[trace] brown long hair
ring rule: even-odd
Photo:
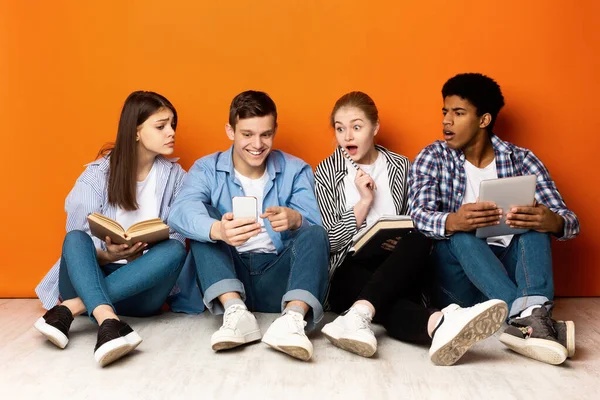
[[[131,211],[138,209],[137,198],[137,147],[136,136],[138,127],[142,124],[152,115],[164,107],[173,112],[173,127],[175,131],[177,124],[177,113],[173,105],[163,96],[157,93],[149,91],[135,91],[128,96],[123,106],[119,122],[116,140],[114,145],[103,146],[97,156],[110,157],[110,166],[108,184],[108,200],[110,204],[117,206],[124,210]]]

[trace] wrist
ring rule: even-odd
[[[553,232],[555,236],[560,237],[564,236],[563,235],[565,222],[563,217],[558,214],[554,213],[556,222],[555,229]]]
[[[445,233],[450,235],[456,232],[455,226],[454,222],[456,214],[454,213],[449,213],[446,219],[445,226]]]
[[[221,228],[222,222],[220,221],[215,221],[211,226],[210,233],[209,231],[209,236],[211,240],[216,241],[222,240],[221,232]]]
[[[114,262],[109,252],[99,249],[97,249],[97,257],[99,265],[105,265]]]
[[[357,203],[356,205],[363,209],[369,210],[371,208],[373,201],[373,199],[367,199],[361,198]]]

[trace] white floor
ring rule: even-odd
[[[312,336],[315,351],[311,362],[297,361],[260,343],[216,355],[209,347],[210,334],[220,326],[221,318],[205,314],[198,316],[168,313],[149,319],[124,318],[144,339],[138,350],[116,363],[103,369],[96,366],[93,356],[97,328],[85,317],[76,317],[71,330],[71,340],[66,349],[60,350],[42,337],[31,325],[44,312],[37,300],[0,299],[0,399],[222,399],[226,398],[243,399],[499,399],[600,399],[600,298],[571,298],[557,300],[556,319],[571,319],[576,322],[577,352],[575,358],[557,367],[524,358],[509,351],[494,337],[477,344],[453,367],[437,367],[429,361],[426,347],[402,343],[386,337],[381,327],[377,326],[379,345],[377,354],[371,359],[361,358],[334,347],[319,333]],[[263,333],[276,314],[258,314]],[[329,314],[325,320],[330,321],[334,316]]]

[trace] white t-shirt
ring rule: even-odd
[[[148,175],[144,181],[138,181],[137,186],[136,197],[139,208],[133,211],[127,211],[118,207],[116,214],[116,221],[126,230],[132,225],[138,222],[154,218],[158,218],[159,214],[159,205],[157,197],[157,170],[155,167],[156,163],[154,163]],[[119,263],[126,264],[127,260],[120,260],[115,263]]]
[[[479,195],[479,189],[481,181],[491,179],[496,179],[498,178],[495,158],[489,165],[483,168],[478,168],[468,161],[466,159],[464,165],[466,176],[466,186],[464,199],[462,204],[475,203]],[[502,236],[488,237],[487,240],[488,244],[506,247],[509,245],[512,239],[513,235],[506,235]]]
[[[246,178],[235,169],[235,175],[242,185],[243,190],[245,195],[256,197],[258,210],[258,215],[262,214],[263,207],[264,191],[265,186],[269,178],[266,168],[263,176],[257,179]],[[246,242],[240,246],[236,246],[237,251],[241,253],[246,252],[271,253],[276,253],[276,249],[264,226],[264,220],[259,217],[258,220],[261,226],[261,232],[257,235],[251,238]]]
[[[374,193],[374,200],[366,219],[367,226],[372,224],[380,217],[384,215],[396,215],[396,210],[391,192],[386,157],[379,151],[378,156],[374,164],[368,165],[358,164],[358,166],[374,180],[376,185],[377,189]],[[346,210],[352,209],[357,204],[360,199],[360,194],[354,183],[357,174],[357,170],[352,165],[349,160],[345,160],[348,173],[344,179],[344,187],[346,202]]]

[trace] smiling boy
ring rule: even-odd
[[[322,228],[320,215],[314,192],[314,179],[311,167],[302,160],[272,148],[277,129],[277,111],[274,101],[264,92],[246,91],[236,96],[231,103],[229,121],[225,128],[228,137],[233,143],[229,150],[212,154],[198,160],[186,176],[181,192],[173,205],[168,224],[190,239],[190,256],[195,266],[205,305],[214,314],[223,314],[223,326],[211,337],[211,345],[214,351],[225,350],[262,339],[269,346],[299,359],[308,360],[312,356],[313,348],[304,331],[306,325],[311,328],[322,319],[323,313],[322,303],[327,285],[329,248],[326,231]],[[259,218],[234,219],[231,200],[235,196],[251,196],[256,198]],[[262,337],[256,317],[249,311],[270,312],[282,312]]]

